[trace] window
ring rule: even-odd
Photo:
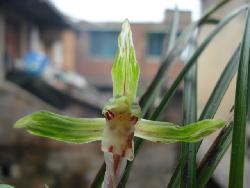
[[[118,47],[117,41],[119,32],[117,31],[91,31],[90,34],[90,42],[89,51],[92,56],[103,57],[107,58],[111,58],[115,57],[116,52]]]
[[[165,33],[150,33],[148,34],[147,51],[147,55],[152,56],[160,56],[162,52],[164,39],[165,35]]]

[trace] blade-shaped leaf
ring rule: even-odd
[[[231,156],[230,166],[229,181],[229,188],[243,187],[244,171],[245,144],[246,142],[246,123],[247,119],[249,91],[250,75],[250,68],[249,64],[250,60],[250,9],[248,9],[247,17],[245,27],[245,29],[242,41],[240,53],[240,58],[237,78],[235,98],[234,124],[233,129],[232,145]]]
[[[178,57],[182,52],[185,48],[194,30],[197,26],[196,24],[191,24],[191,25],[187,27],[177,39],[175,44],[171,51],[168,53],[166,57],[162,62],[156,74],[156,75],[143,95],[140,100],[140,107],[141,105],[143,115],[145,115],[147,111],[154,101],[153,98],[164,82],[165,74],[168,69],[176,57]]]
[[[130,103],[134,102],[136,96],[139,76],[139,66],[136,60],[135,52],[132,38],[132,34],[128,20],[125,20],[122,26],[122,30],[119,36],[118,41],[118,50],[112,69],[113,91],[113,93],[114,97],[127,96],[130,102]]]
[[[152,103],[153,102],[153,98],[159,89],[163,82],[164,81],[165,73],[168,69],[175,58],[179,56],[182,53],[190,39],[195,29],[205,23],[208,18],[215,12],[228,2],[231,0],[222,0],[217,4],[206,11],[200,19],[186,27],[185,29],[177,39],[175,44],[166,57],[162,62],[158,70],[156,75],[152,81],[147,89],[147,90],[143,95],[140,100],[140,105],[142,109],[143,113],[144,116],[145,114]]]
[[[183,102],[183,124],[186,124],[191,123],[197,121],[197,64],[194,64],[194,65],[184,78]],[[194,143],[181,143],[181,154],[180,154],[184,160],[183,161],[181,167],[181,179],[180,183],[181,187],[186,187],[188,188],[195,187],[196,183],[196,144]],[[189,52],[189,56],[194,52],[197,46],[196,39],[198,35],[198,31],[193,37],[193,40],[190,41],[189,49],[188,54]]]
[[[150,118],[150,119],[154,120],[158,118],[160,114],[164,109],[175,92],[178,86],[181,82],[183,78],[190,69],[200,55],[201,53],[211,41],[227,23],[244,11],[249,7],[247,6],[243,6],[233,11],[228,15],[221,20],[221,21],[210,34],[202,43],[197,49],[196,51],[191,58],[190,58],[188,63],[177,77],[173,83],[165,94],[160,104],[156,109]],[[126,183],[128,176],[128,174],[129,170],[126,170],[125,173],[124,178],[122,178],[119,188],[123,187],[125,181]],[[135,142],[135,155],[137,152],[137,148],[139,149],[143,141],[139,139],[138,138]],[[129,162],[127,166],[128,166],[127,169],[130,169],[133,162]],[[154,88],[150,88],[151,91]],[[172,188],[172,185],[168,186]],[[141,109],[144,111],[144,108]]]
[[[177,5],[175,8],[173,17],[171,25],[171,30],[169,38],[167,37],[169,36],[165,36],[163,43],[163,47],[166,47],[164,48],[163,48],[163,52],[166,52],[163,55],[163,59],[166,59],[167,55],[172,51],[176,41],[177,35],[178,37],[179,21],[179,11]]]
[[[35,135],[46,137],[61,141],[72,143],[86,143],[94,141],[101,140],[102,136],[102,131],[105,124],[105,118],[75,118],[59,115],[51,112],[45,111],[39,111],[23,117],[15,123],[15,128],[25,128],[31,133]]]
[[[236,73],[239,62],[239,48],[237,48],[234,53],[229,62],[223,71],[213,90],[213,91],[208,100],[204,108],[203,109],[199,119],[213,118],[215,114],[228,87],[231,82],[231,81]],[[183,159],[180,159],[179,163],[178,163],[173,175],[172,176],[168,186],[169,188],[176,187],[176,184],[179,182],[180,172],[181,163]],[[215,157],[215,161],[219,161],[220,160],[219,155]],[[203,181],[206,180],[205,185],[209,179],[208,176],[206,176],[208,179],[203,178]],[[210,168],[211,171],[207,172],[211,175],[214,169]]]
[[[209,35],[197,48],[197,49],[193,55],[191,56],[186,65],[179,74],[173,83],[165,94],[161,102],[152,115],[153,119],[158,116],[159,113],[165,108],[168,103],[170,99],[174,94],[182,80],[186,74],[191,68],[203,51],[212,40],[225,25],[238,15],[243,11],[247,10],[247,6],[243,6],[235,10],[230,14],[225,17],[215,28]]]
[[[198,174],[199,174],[197,178],[198,184],[201,187],[205,186],[207,182],[208,182],[219,162],[222,159],[223,155],[226,151],[231,143],[232,137],[232,125],[230,125],[222,130],[217,138],[214,142],[212,146],[202,160],[198,170]],[[240,48],[238,47],[227,66],[225,68],[220,78],[215,87],[213,92],[208,101],[207,105],[205,106],[200,118],[208,118],[214,115],[215,114],[214,109],[215,108],[217,109],[223,96],[227,89],[231,81],[235,74],[236,74],[239,62],[239,56]]]
[[[215,12],[226,4],[232,0],[220,0],[222,1],[218,2],[218,4],[214,5],[216,6],[211,7],[208,9],[206,11],[203,15],[202,18],[201,17],[198,21],[199,25],[204,23],[205,22],[209,19],[210,19],[210,16]]]
[[[221,21],[218,19],[214,18],[210,18],[206,20],[205,23],[208,24],[215,25],[213,24],[217,24]]]
[[[232,139],[232,127],[233,123],[230,123],[229,126],[226,127],[222,129],[220,133],[217,137],[213,144],[211,146],[206,154],[202,160],[197,171],[198,176],[197,179],[197,183],[198,187],[205,187],[208,181],[211,177],[214,171],[222,158],[229,147],[231,143]]]
[[[154,121],[146,120],[142,119],[138,124],[135,131],[135,136],[154,142],[167,143],[172,143],[180,141],[187,142],[194,142],[199,140],[210,134],[220,128],[224,126],[224,121],[220,120],[205,120],[189,124],[185,126],[179,126],[171,123],[165,122]]]

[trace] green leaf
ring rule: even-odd
[[[15,188],[13,186],[5,184],[0,184],[0,188]]]
[[[210,18],[206,20],[205,23],[208,24],[215,25],[213,24],[217,24],[221,21],[218,19],[214,18]]]
[[[247,17],[245,27],[245,29],[240,52],[240,58],[238,71],[236,88],[235,99],[234,123],[233,130],[232,146],[231,155],[230,169],[229,180],[229,188],[243,187],[244,169],[245,146],[246,140],[246,126],[248,107],[249,84],[250,80],[250,72],[249,74],[250,68],[249,64],[250,58],[250,9],[248,9]]]
[[[136,60],[135,52],[132,37],[132,33],[130,27],[129,21],[125,20],[123,23],[121,32],[118,39],[118,49],[114,63],[112,69],[113,91],[114,98],[115,97],[127,96],[131,104],[135,101],[137,90],[139,75],[139,66]]]
[[[221,0],[219,3],[214,6],[213,6],[206,10],[207,11],[203,14],[202,18],[197,21],[199,25],[200,25],[206,22],[214,12],[215,12],[226,4],[232,0]]]
[[[155,121],[146,120],[142,119],[138,124],[135,131],[135,136],[154,142],[167,143],[172,143],[181,141],[184,142],[195,142],[214,132],[215,131],[224,126],[224,121],[220,120],[205,120],[189,124],[185,126],[179,126],[172,123]]]
[[[143,95],[140,100],[140,105],[142,109],[143,113],[144,116],[150,106],[153,102],[153,98],[157,92],[164,81],[165,75],[166,72],[176,57],[177,57],[182,53],[186,46],[192,36],[193,32],[199,27],[206,22],[207,19],[215,12],[228,2],[231,0],[222,0],[217,4],[206,11],[199,20],[191,24],[183,30],[181,34],[177,39],[173,48],[169,52],[165,59],[162,62],[156,74],[156,75]]]
[[[199,187],[204,187],[209,180],[218,164],[221,159],[231,143],[232,137],[232,126],[230,125],[222,130],[210,149],[202,160],[201,164],[199,166],[197,179]],[[240,48],[238,47],[231,58],[229,63],[228,64],[225,68],[218,81],[208,101],[206,106],[205,106],[201,115],[200,118],[206,118],[213,117],[215,113],[215,109],[217,109],[231,81],[235,74],[236,74],[239,62],[239,56]]]
[[[46,137],[61,141],[72,143],[86,143],[94,141],[101,140],[102,136],[102,131],[105,124],[105,119],[101,118],[73,118],[56,114],[51,112],[45,111],[39,111],[26,116],[17,121],[14,126],[16,128],[25,128],[31,133],[39,136]]]
[[[217,137],[200,163],[199,167],[197,171],[198,176],[197,179],[197,187],[205,187],[207,183],[208,182],[217,166],[229,147],[231,143],[232,139],[232,127],[233,123],[230,123],[229,126],[226,127],[222,129],[220,133]]]
[[[177,39],[174,46],[167,55],[165,59],[162,62],[156,74],[156,75],[150,84],[146,91],[141,98],[139,103],[142,109],[142,114],[145,115],[147,111],[152,104],[154,100],[154,97],[160,88],[162,84],[164,81],[166,74],[165,74],[168,69],[176,57],[178,57],[182,52],[185,48],[193,32],[197,26],[198,25],[192,24],[186,28]]]
[[[177,36],[178,36],[179,20],[179,12],[178,7],[175,7],[174,13],[171,25],[171,31],[169,37],[169,39],[165,37],[164,42],[165,44],[163,45],[167,46],[166,51],[165,49],[165,54],[164,59],[166,58],[173,49],[174,45],[175,45]]]
[[[203,51],[224,26],[229,22],[243,11],[247,10],[247,6],[243,6],[238,9],[237,9],[225,17],[223,19],[208,36],[197,48],[197,49],[193,55],[191,56],[186,65],[179,74],[173,83],[168,90],[169,91],[166,91],[164,96],[158,107],[157,107],[155,111],[152,115],[153,119],[155,119],[161,111],[163,111],[170,99],[174,94],[182,80],[186,74],[196,62],[196,61]]]
[[[247,6],[243,6],[238,9],[232,12],[221,20],[220,22],[210,34],[197,49],[194,55],[190,59],[186,66],[181,72],[165,94],[160,104],[150,118],[152,121],[158,118],[160,114],[164,109],[176,90],[178,86],[181,82],[183,78],[193,65],[201,53],[211,41],[228,22],[247,9]],[[143,95],[140,101],[140,104],[144,113],[147,109],[147,108],[151,103],[150,101],[154,93],[161,84],[166,68],[169,64],[176,56],[177,51],[172,52],[174,53],[170,53],[166,60],[162,64],[159,69],[156,76],[148,88],[147,92]],[[197,21],[197,24],[195,24],[195,28],[200,25],[213,13],[220,7],[228,1],[222,1],[214,7],[207,12],[201,19]],[[184,40],[184,39],[190,38],[188,35],[191,36],[193,30],[194,24],[188,27],[185,31],[189,31],[179,37],[183,37],[183,39],[179,38],[183,43],[180,43],[177,41],[175,50],[181,48],[177,45],[184,44],[187,42],[190,40]],[[126,183],[133,161],[132,162],[128,162],[125,173],[122,178],[118,187],[120,188],[125,186],[122,186],[126,184]],[[134,147],[135,147],[135,155],[140,147],[143,142],[144,141],[140,139],[136,139]],[[172,185],[168,186],[171,187]]]
[[[90,188],[97,188],[101,187],[104,179],[104,177],[103,173],[105,173],[106,169],[106,163],[104,162],[103,161],[102,165],[98,171],[95,177],[91,183],[89,187]]]
[[[197,64],[194,64],[194,65],[184,78],[183,102],[183,124],[186,124],[194,122],[198,121],[197,120]],[[181,155],[184,160],[182,161],[181,170],[181,179],[180,183],[181,187],[185,187],[190,188],[195,187],[196,183],[196,144],[194,143],[181,143]],[[194,34],[193,38],[194,39],[190,41],[190,45],[188,46],[189,52],[189,54],[195,53],[194,52],[197,46],[196,42],[197,34]]]
[[[204,108],[203,109],[201,114],[199,120],[211,118],[213,118],[215,114],[228,87],[231,82],[231,81],[236,73],[239,62],[239,49],[238,47],[230,59],[229,63],[228,63],[216,84]],[[182,160],[185,158],[181,158],[178,163],[173,175],[172,176],[168,186],[169,188],[174,187],[176,187],[176,185],[180,180],[179,181]],[[201,183],[206,184],[213,172],[214,168],[210,168],[210,171],[207,172],[210,173],[210,176],[206,176],[208,179],[202,178],[204,179],[201,180],[206,181]],[[215,155],[214,157],[216,162],[220,160],[220,155]],[[228,143],[228,141],[226,140],[222,141]],[[200,184],[199,180],[198,178],[198,183]],[[199,146],[201,142],[197,145]],[[226,148],[223,149],[226,150]]]

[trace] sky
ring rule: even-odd
[[[199,0],[51,0],[55,5],[55,6],[65,14],[75,19],[96,22],[110,22],[114,21],[116,22],[120,22],[127,18],[132,22],[162,22],[164,15],[164,10],[174,8],[176,4],[179,9],[190,10],[193,12],[193,19],[198,19],[200,12],[200,5]]]

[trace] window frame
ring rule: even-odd
[[[162,56],[162,51],[164,47],[164,43],[166,36],[167,38],[168,33],[163,31],[150,31],[146,33],[146,49],[145,47],[146,53],[145,51],[146,58],[155,59],[160,59]],[[162,45],[160,54],[150,54],[150,35],[152,35],[153,34],[159,34],[163,36],[162,43]]]
[[[119,30],[103,30],[93,29],[88,31],[88,42],[87,53],[89,58],[94,59],[101,59],[110,60],[115,58],[115,55],[117,51],[118,47],[118,42],[117,42],[119,34]],[[105,48],[110,47],[112,47],[114,51],[112,55],[106,55],[99,53],[93,53],[93,49],[92,51],[93,46],[92,37],[93,37],[93,33],[112,33],[116,35],[111,43],[112,43],[109,47],[106,42],[105,44]],[[115,42],[115,46],[114,44]]]

